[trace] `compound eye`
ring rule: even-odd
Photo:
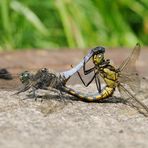
[[[23,83],[28,83],[30,79],[30,73],[27,71],[25,71],[21,73],[19,78],[22,83],[25,84]]]
[[[104,47],[100,47],[100,53],[104,53],[105,52],[105,48]]]
[[[24,77],[29,77],[29,75],[30,74],[26,73],[25,72]]]
[[[96,47],[93,49],[93,51],[95,54],[105,53],[105,48],[100,46]]]
[[[48,70],[46,68],[42,68],[41,70],[42,72],[46,72]]]
[[[20,75],[23,77],[28,77],[29,76],[29,72],[27,71],[24,72]]]

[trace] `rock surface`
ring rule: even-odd
[[[37,92],[43,94],[43,102],[39,99],[36,101],[27,97],[25,92],[19,95],[13,95],[15,91],[7,91],[1,90],[0,95],[0,147],[5,148],[24,148],[28,147],[35,148],[64,148],[62,147],[71,148],[82,148],[97,148],[95,147],[104,148],[123,148],[127,147],[134,148],[148,148],[148,142],[147,140],[148,136],[148,118],[147,118],[140,114],[134,109],[127,105],[122,103],[119,98],[113,97],[101,103],[88,103],[80,101],[76,101],[74,97],[66,96],[61,100],[56,94],[48,91],[42,92]],[[76,85],[72,87],[79,90],[84,91],[84,88],[80,85]],[[89,91],[93,91],[95,85],[91,85]],[[114,95],[118,95],[117,91]]]

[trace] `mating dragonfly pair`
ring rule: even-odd
[[[112,66],[109,59],[105,59],[104,55],[105,53],[105,48],[101,47],[97,47],[92,49],[83,59],[79,64],[67,71],[59,73],[54,73],[49,71],[45,68],[39,70],[34,74],[27,71],[24,72],[20,74],[20,81],[22,82],[23,86],[16,94],[17,94],[30,90],[30,91],[35,99],[37,98],[36,91],[38,89],[46,89],[59,90],[61,96],[63,92],[77,97],[80,100],[92,102],[93,101],[98,101],[111,97],[114,93],[116,88],[117,88],[125,100],[130,102],[136,108],[145,115],[147,115],[148,113],[148,107],[137,98],[136,96],[139,90],[140,86],[140,78],[136,70],[136,62],[139,56],[140,52],[141,49],[139,44],[136,44],[136,45],[129,57],[127,57],[124,61],[119,67],[120,68],[114,68],[116,67]],[[80,92],[74,91],[76,90],[69,88],[66,84],[70,77],[72,77],[76,72],[83,84],[87,87],[94,79],[97,89],[98,92],[93,94],[87,94]],[[83,69],[84,75],[89,75],[87,74],[93,73],[93,76],[87,84],[84,81],[79,71],[82,67]],[[89,69],[86,69],[86,63],[91,59],[92,59],[93,65],[93,67]],[[101,76],[106,85],[102,90],[100,82],[100,78]]]

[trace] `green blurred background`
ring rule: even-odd
[[[0,0],[0,50],[4,50],[36,48],[86,48],[93,47],[99,45],[114,47],[125,46],[132,46],[139,42],[144,45],[148,45],[148,0]]]

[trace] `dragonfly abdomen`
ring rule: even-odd
[[[102,92],[95,95],[91,94],[92,95],[86,94],[84,94],[80,92],[75,91],[75,90],[68,87],[65,87],[63,88],[65,92],[73,96],[77,97],[81,100],[92,102],[94,101],[98,101],[109,97],[112,96],[113,92],[114,94],[115,88],[112,88],[107,86],[101,91]]]

